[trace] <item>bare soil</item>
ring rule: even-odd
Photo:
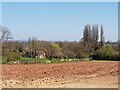
[[[102,62],[92,62],[94,61],[89,62],[85,61],[87,62],[73,62],[57,64],[36,64],[18,65],[2,65],[2,87],[5,88],[44,88],[117,88],[118,86],[118,64],[117,60],[116,62],[111,61],[111,62],[106,61]]]

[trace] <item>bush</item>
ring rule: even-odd
[[[5,57],[2,59],[5,60],[8,62],[13,61],[20,60],[20,54],[18,50],[11,50],[7,49],[3,51],[3,55],[1,56]]]
[[[118,52],[111,47],[110,46],[108,47],[103,47],[99,49],[93,54],[92,58],[96,60],[118,60],[119,58]]]

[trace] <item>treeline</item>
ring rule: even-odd
[[[98,25],[93,25],[92,27],[89,25],[85,25],[84,28],[83,32],[83,36],[79,42],[73,41],[74,42],[64,41],[57,41],[53,42],[47,41],[41,41],[36,39],[38,38],[34,37],[30,38],[29,36],[28,41],[19,42],[21,41],[8,40],[13,38],[12,37],[10,32],[7,28],[1,27],[1,29],[2,35],[0,40],[2,43],[2,56],[6,58],[7,58],[8,61],[15,60],[20,60],[21,57],[25,57],[36,58],[35,56],[38,51],[42,51],[45,52],[45,57],[52,61],[53,58],[62,59],[76,59],[86,58],[98,60],[120,60],[119,54],[118,51],[118,46],[117,42],[113,43],[111,43],[105,42],[103,26],[101,24],[100,31],[100,35],[98,34],[99,30]],[[100,42],[99,40],[100,38]]]

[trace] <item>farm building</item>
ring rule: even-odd
[[[45,52],[43,51],[38,51],[34,52],[32,51],[28,51],[30,52],[25,52],[25,53],[24,57],[35,58],[45,58],[46,56]]]

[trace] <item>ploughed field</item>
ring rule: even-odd
[[[7,87],[12,88],[117,88],[118,86],[118,62],[116,61],[106,61],[102,62],[96,61],[86,61],[84,62],[73,62],[57,64],[35,64],[17,65],[2,65],[2,87],[5,88]]]

